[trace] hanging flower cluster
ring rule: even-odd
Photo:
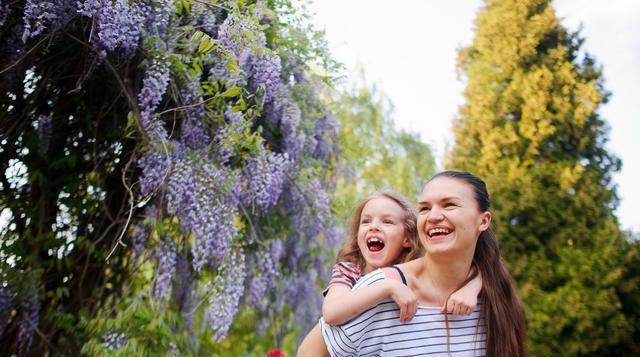
[[[149,264],[155,273],[149,287],[151,298],[164,308],[178,305],[191,332],[195,306],[202,306],[216,342],[225,338],[238,311],[246,301],[265,317],[270,313],[281,313],[286,305],[296,312],[300,328],[306,329],[318,315],[319,302],[315,279],[325,267],[322,252],[326,249],[317,237],[323,234],[329,242],[335,242],[329,199],[332,186],[330,172],[331,160],[337,153],[337,124],[319,98],[322,86],[310,76],[301,56],[287,41],[273,41],[274,37],[289,35],[279,29],[276,15],[266,2],[182,1],[179,9],[173,0],[78,0],[46,1],[26,0],[21,10],[0,0],[0,26],[6,34],[0,53],[20,54],[43,37],[82,29],[96,66],[134,61],[140,71],[126,78],[132,116],[138,129],[137,163],[131,186],[137,202],[144,202],[148,208],[131,224],[129,241],[136,264]],[[21,303],[30,323],[37,323],[37,294]],[[38,127],[45,152],[51,130],[50,118],[42,114]],[[0,328],[5,326],[11,301],[0,288]],[[20,324],[21,350],[28,351],[34,325]],[[128,339],[119,330],[104,337],[104,344],[117,349]],[[7,14],[16,11],[23,13],[21,23],[6,22]],[[214,284],[201,280],[213,276]],[[169,296],[176,304],[163,303]]]

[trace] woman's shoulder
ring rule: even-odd
[[[400,264],[396,265],[399,269],[403,271],[403,273],[410,275],[415,275],[416,272],[422,267],[423,267],[423,263],[422,258],[416,258],[416,259]]]

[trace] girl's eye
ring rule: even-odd
[[[389,220],[384,220],[383,223],[388,224],[393,224],[393,221]]]

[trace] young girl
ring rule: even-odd
[[[413,207],[402,197],[395,193],[386,191],[372,194],[366,198],[356,207],[350,229],[351,240],[340,251],[332,273],[332,278],[325,292],[325,299],[323,303],[323,321],[329,325],[340,325],[354,318],[367,309],[387,299],[392,299],[400,307],[400,321],[404,323],[411,320],[417,311],[418,303],[416,295],[407,285],[401,271],[396,269],[397,279],[383,279],[358,290],[350,290],[360,277],[379,268],[391,266],[421,257],[424,253],[424,249],[418,238],[416,218]],[[470,314],[476,304],[478,294],[482,287],[482,279],[478,276],[461,289],[452,295],[442,308],[443,312],[458,314]],[[304,339],[298,350],[298,356],[327,356],[328,352],[323,340],[318,324]]]

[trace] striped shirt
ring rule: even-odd
[[[325,343],[332,356],[448,356],[450,351],[450,356],[484,356],[486,337],[480,318],[480,305],[476,306],[472,314],[467,316],[448,315],[448,331],[445,324],[445,316],[441,312],[439,307],[429,307],[419,306],[416,314],[412,320],[402,324],[399,319],[399,307],[391,300],[387,300],[366,311],[354,319],[340,326],[330,326],[320,319],[321,328]],[[379,269],[362,277],[353,288],[357,289],[385,279],[384,272]]]
[[[362,275],[360,269],[356,264],[347,261],[343,261],[334,265],[332,273],[331,279],[326,289],[324,290],[323,295],[327,296],[326,295],[330,287],[335,284],[341,284],[351,288],[355,285]]]

